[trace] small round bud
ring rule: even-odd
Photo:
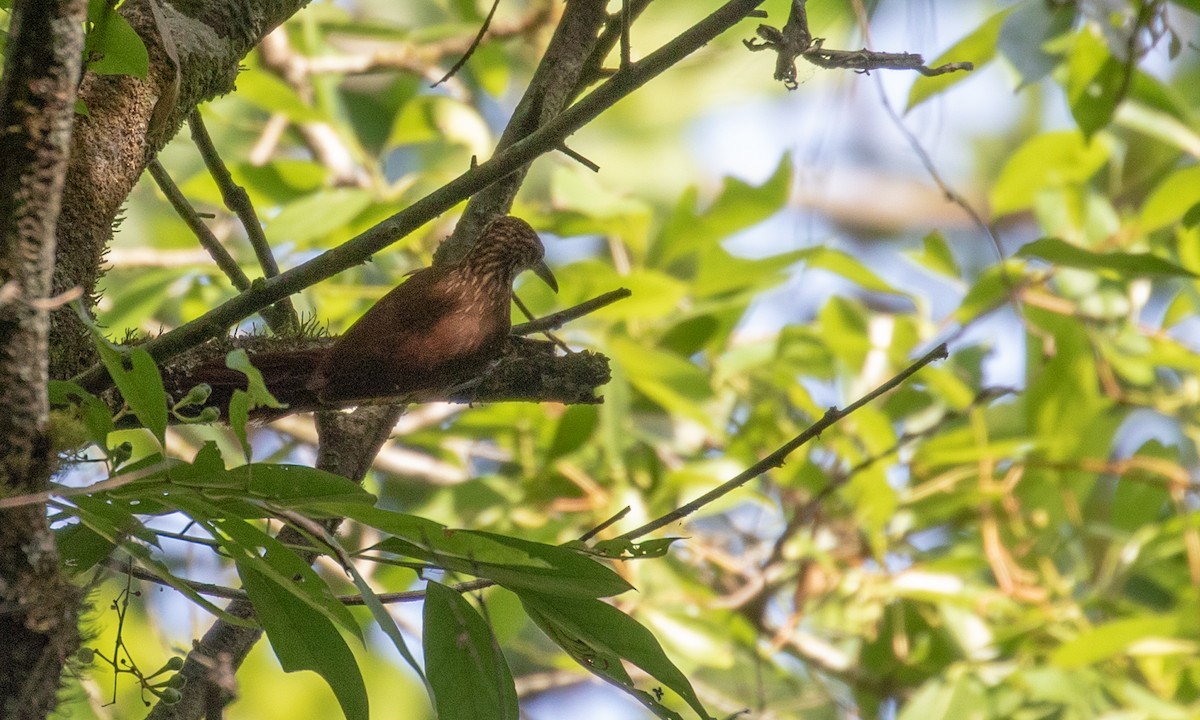
[[[208,399],[212,392],[212,387],[204,382],[191,388],[188,393],[179,404],[179,407],[202,404]]]

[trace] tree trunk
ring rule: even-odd
[[[86,0],[19,0],[14,4],[0,102],[0,231],[0,495],[21,495],[47,490],[52,468],[47,391],[48,369],[48,309],[58,217],[68,158],[83,43]],[[0,511],[0,679],[0,718],[42,718],[54,709],[61,670],[80,643],[77,626],[78,593],[62,572],[44,504],[35,503]]]

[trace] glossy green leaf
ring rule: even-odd
[[[1044,190],[1078,186],[1090,179],[1108,160],[1109,150],[1098,138],[1087,143],[1080,133],[1071,131],[1046,132],[1032,137],[1013,153],[1004,166],[990,193],[993,214],[999,216],[1031,208],[1039,194]]]
[[[322,676],[333,691],[347,720],[369,720],[370,715],[365,685],[357,663],[344,639],[329,619],[272,580],[261,575],[244,562],[238,562],[237,567],[242,583],[254,606],[258,618],[283,669],[287,672],[311,670]]]
[[[1200,166],[1193,165],[1178,169],[1165,176],[1154,188],[1142,206],[1139,222],[1143,231],[1150,232],[1183,220],[1188,211],[1200,204]]]
[[[519,596],[530,617],[561,647],[585,668],[617,686],[662,718],[676,718],[680,717],[648,692],[638,689],[621,665],[621,661],[628,661],[680,696],[703,719],[711,718],[695,693],[690,682],[668,658],[651,632],[628,615],[600,600],[567,598],[532,592],[521,592]]]
[[[142,79],[147,77],[149,69],[149,57],[144,43],[125,18],[106,0],[89,0],[88,15],[88,31],[86,35],[84,52],[88,71],[102,75],[129,75]]]
[[[423,628],[425,663],[438,720],[516,720],[520,716],[514,682],[506,660],[484,619],[459,593],[433,581],[427,583],[423,614]]]
[[[130,347],[123,352],[118,350],[105,339],[97,335],[96,345],[102,361],[125,401],[147,429],[151,430],[161,445],[165,440],[165,434],[168,418],[168,403],[161,376],[155,363],[148,353],[140,347]]]
[[[327,584],[299,555],[259,528],[239,518],[226,516],[218,506],[198,497],[175,498],[180,509],[208,530],[226,554],[233,558],[240,568],[252,569],[261,580],[279,585],[280,592],[291,594],[313,611],[321,614],[347,631],[362,639],[361,629],[348,608],[335,597]]]
[[[805,251],[803,256],[808,267],[819,268],[832,272],[858,285],[866,290],[880,292],[897,293],[898,291],[872,271],[858,259],[847,253],[833,248],[820,247],[809,251]]]
[[[378,549],[420,559],[450,570],[490,579],[512,588],[536,588],[573,597],[601,597],[618,594],[631,589],[629,584],[609,568],[574,550],[486,532],[450,529],[431,521],[360,504],[316,501],[308,505],[311,509],[349,518],[394,536],[374,546]]]

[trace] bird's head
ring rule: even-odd
[[[512,216],[501,216],[487,225],[465,260],[480,269],[500,273],[509,284],[523,270],[531,270],[557,293],[558,289],[555,277],[544,261],[544,246],[534,229],[523,220]]]

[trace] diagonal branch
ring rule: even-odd
[[[619,71],[590,94],[531,134],[489,160],[467,171],[441,188],[338,247],[275,277],[268,279],[194,320],[147,342],[143,347],[159,362],[218,335],[249,315],[294,293],[362,262],[398,241],[471,195],[516,171],[540,155],[553,150],[567,137],[590,122],[621,99],[627,96],[746,17],[765,0],[732,0],[645,58]],[[102,366],[98,366],[79,376],[78,381],[91,392],[107,388],[111,384]]]
[[[897,387],[922,368],[936,360],[948,357],[947,345],[941,344],[894,377],[849,405],[845,409],[830,408],[820,420],[764,458],[736,476],[698,498],[639,527],[624,533],[620,537],[633,540],[684,518],[770,470],[782,466],[788,455],[820,434],[843,418],[884,394]]]

